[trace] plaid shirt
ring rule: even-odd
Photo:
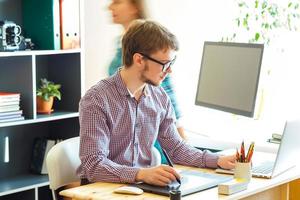
[[[164,90],[160,87],[155,87],[147,84],[139,101],[136,101],[130,94],[122,80],[119,72],[113,76],[101,81],[87,92],[80,102],[79,113],[80,111],[80,154],[81,164],[76,173],[82,178],[86,178],[93,182],[99,181],[116,182],[124,182],[133,183],[140,167],[149,167],[151,162],[151,150],[157,138],[161,145],[165,149],[174,163],[200,167],[209,167],[213,168],[217,167],[217,162],[218,156],[207,151],[201,151],[194,148],[185,143],[178,134],[175,124],[175,118],[171,103]]]

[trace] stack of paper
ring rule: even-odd
[[[22,115],[22,110],[20,110],[20,93],[2,92],[0,90],[0,122],[6,122],[22,120],[25,118]]]
[[[221,194],[229,195],[231,194],[245,190],[246,190],[249,182],[248,182],[244,179],[234,179],[232,180],[218,185],[218,193]]]

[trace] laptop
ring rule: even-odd
[[[274,177],[290,169],[296,165],[297,159],[296,159],[299,155],[300,151],[300,147],[299,143],[300,139],[300,120],[290,121],[286,122],[277,154],[273,155],[269,153],[257,152],[254,153],[256,159],[253,160],[252,176],[261,178],[265,178],[269,179]],[[219,173],[233,174],[235,172],[232,170],[216,169],[216,172]]]
[[[208,173],[194,170],[185,170],[180,172],[181,177],[181,185],[176,181],[172,182],[172,183],[165,187],[156,186],[144,183],[141,183],[133,184],[134,186],[142,189],[146,192],[149,192],[166,196],[169,196],[170,191],[179,189],[181,191],[181,195],[184,196],[201,191],[214,187],[215,187],[219,184],[234,179],[230,176],[224,176],[224,175]]]

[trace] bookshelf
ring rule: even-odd
[[[0,200],[48,200],[52,199],[49,183],[48,176],[30,173],[30,164],[34,139],[37,137],[46,137],[52,139],[65,139],[79,135],[78,104],[81,97],[84,91],[83,77],[84,61],[84,56],[83,47],[78,49],[62,50],[38,50],[30,51],[0,52],[0,91],[16,92],[21,94],[20,110],[22,108],[25,120],[0,123]],[[62,85],[61,91],[62,95],[61,101],[55,100],[53,108],[54,112],[48,115],[37,114],[36,101],[36,89],[41,78],[46,78],[49,80]],[[4,0],[0,2],[0,20],[7,19],[15,22],[22,27],[21,7],[23,0]],[[9,162],[4,162],[5,138],[9,137]]]

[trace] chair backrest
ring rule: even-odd
[[[50,186],[54,199],[57,199],[56,194],[56,190],[70,183],[79,181],[79,178],[76,174],[76,168],[80,165],[79,150],[79,137],[75,137],[63,141],[57,144],[51,148],[47,155],[46,161],[49,178]]]
[[[151,161],[151,166],[156,166],[161,165],[161,156],[159,151],[154,146],[152,149],[152,153],[151,158],[152,156]]]

